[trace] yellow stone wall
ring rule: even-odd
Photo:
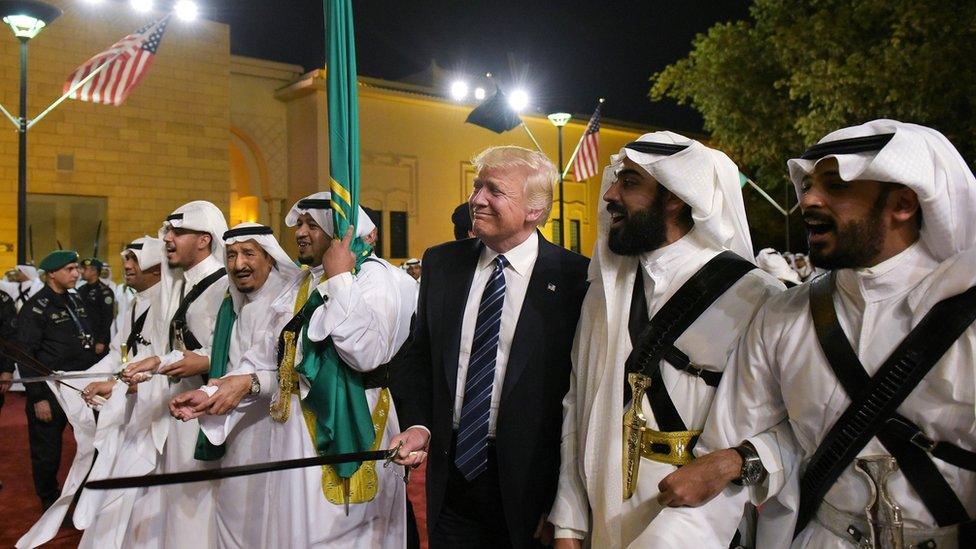
[[[284,214],[299,197],[328,188],[328,135],[324,69],[306,73],[299,66],[230,55],[228,25],[201,20],[190,23],[171,21],[152,67],[122,108],[68,100],[31,130],[29,137],[28,192],[104,198],[107,207],[101,256],[109,261],[120,279],[118,250],[131,239],[146,233],[154,235],[166,214],[184,202],[200,199],[212,201],[226,213],[230,226],[241,221],[258,221],[273,226],[287,250],[294,252],[293,236],[283,223]],[[426,248],[452,238],[451,211],[467,197],[475,174],[468,160],[486,146],[508,144],[534,147],[521,127],[500,135],[463,122],[474,105],[461,105],[437,95],[443,91],[367,78],[360,78],[360,113],[363,204],[385,212],[384,249],[389,252],[389,211],[408,211],[409,256],[420,256]],[[151,20],[124,9],[111,10],[76,2],[62,2],[68,11],[30,43],[29,116],[33,117],[59,96],[64,79],[85,60]],[[17,136],[12,125],[0,134],[0,266],[9,267],[15,263]],[[581,252],[590,254],[595,239],[596,209],[601,207],[598,177],[576,184],[571,173],[566,183],[566,218],[581,221]],[[10,32],[0,32],[0,102],[14,113],[18,105],[18,45]],[[606,165],[610,154],[645,131],[604,122],[600,134],[601,165]],[[556,130],[542,114],[523,117],[546,153],[556,160]],[[581,116],[564,129],[564,154],[567,161],[588,120]],[[91,234],[72,234],[70,244],[85,256],[91,252]],[[72,170],[58,170],[58,155],[73,157]],[[37,262],[50,250],[35,249]],[[46,228],[34,226],[36,242]],[[548,224],[543,233],[552,240]]]
[[[229,29],[226,25],[200,20],[189,24],[174,19],[167,29],[152,67],[121,108],[68,100],[30,130],[28,138],[28,192],[107,197],[107,242],[103,240],[101,256],[109,260],[119,279],[119,251],[126,242],[145,233],[155,235],[164,215],[190,199],[206,199],[226,210],[230,202],[229,139]],[[29,44],[28,117],[33,117],[60,96],[64,79],[87,59],[153,19],[107,4],[92,6],[76,1],[59,2],[67,12],[45,29]],[[0,118],[0,243],[16,243],[17,134],[10,122]],[[19,46],[6,24],[0,32],[0,102],[14,115],[19,105]],[[75,235],[74,245],[84,255],[91,254],[91,235]],[[74,167],[71,171],[57,169],[57,155],[73,155]],[[0,251],[0,265],[11,266],[16,262],[16,250]],[[50,250],[35,249],[37,262]],[[34,226],[35,240],[44,228]]]

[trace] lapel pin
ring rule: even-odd
[[[555,292],[556,288],[556,285],[552,283],[548,283],[547,288],[549,291],[554,292]]]

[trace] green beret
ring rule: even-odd
[[[104,265],[102,261],[96,258],[86,258],[80,262],[80,266],[87,267],[94,267],[100,271]]]
[[[56,271],[64,267],[70,263],[79,261],[77,252],[69,250],[57,250],[52,252],[40,262],[39,267],[46,272],[49,273]]]

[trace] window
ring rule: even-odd
[[[552,231],[551,239],[554,244],[558,246],[562,246],[561,221],[560,219],[554,218],[551,223],[551,227]]]
[[[392,211],[389,213],[390,219],[390,257],[395,258],[405,258],[409,257],[408,235],[408,221],[407,212],[401,211]]]
[[[385,257],[383,251],[383,237],[384,233],[383,226],[383,210],[375,210],[371,208],[363,207],[363,209],[376,227],[377,234],[374,246],[374,253],[379,257]]]
[[[570,246],[572,251],[577,253],[581,253],[580,232],[580,220],[570,220]]]
[[[48,253],[61,247],[77,251],[82,258],[89,257],[94,253],[94,244],[97,238],[99,245],[98,255],[104,260],[115,254],[118,250],[109,250],[107,239],[107,197],[28,193],[27,199],[27,222],[32,242],[28,243],[28,256],[32,255],[35,264],[45,257]],[[95,236],[101,221],[100,235]]]

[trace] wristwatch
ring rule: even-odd
[[[255,373],[251,373],[250,376],[251,381],[249,395],[258,395],[260,392],[261,385],[258,377]]]
[[[732,449],[739,454],[742,459],[742,465],[739,478],[734,479],[732,482],[741,486],[752,486],[760,484],[765,480],[767,473],[755,448],[750,442],[747,441]]]

